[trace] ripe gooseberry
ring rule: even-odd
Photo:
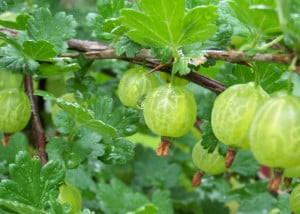
[[[280,95],[273,97],[260,108],[253,119],[250,130],[250,139],[251,149],[255,158],[262,164],[274,168],[287,168],[299,165],[300,161],[299,152],[300,154],[300,98],[287,94],[280,94]]]
[[[289,203],[290,201],[290,206],[292,210],[295,214],[300,214],[300,184],[298,184],[292,191],[291,193]]]
[[[0,91],[0,131],[4,132],[5,133],[14,133],[20,131],[25,128],[29,121],[31,116],[31,105],[28,97],[24,92],[14,88],[10,88]]]
[[[120,80],[118,87],[118,92],[117,92],[120,100],[123,105],[134,108],[139,108],[139,102],[142,96],[146,95],[147,94],[151,91],[158,86],[158,81],[156,77],[152,74],[148,74],[146,68],[138,67],[136,68],[132,68],[125,72]]]
[[[80,213],[80,212],[82,209],[82,199],[81,194],[79,189],[69,184],[64,184],[59,187],[59,192],[58,201],[62,204],[66,203],[70,205],[71,207],[70,214],[75,214]]]
[[[201,171],[209,174],[214,175],[220,174],[226,171],[225,164],[225,157],[219,154],[217,146],[212,153],[209,153],[207,149],[206,149],[201,145],[201,141],[200,141],[195,144],[195,145],[192,152],[192,159],[196,167],[201,170]]]
[[[240,84],[234,85],[230,87],[218,96],[215,101],[213,106],[211,119],[212,129],[216,137],[223,143],[232,147],[246,149],[250,149],[249,140],[249,131],[251,122],[255,114],[259,107],[269,99],[269,95],[258,85],[253,82],[250,82],[245,84]]]
[[[159,87],[152,91],[146,98],[144,105],[144,115],[145,121],[148,127],[155,133],[161,136],[170,137],[179,137],[185,134],[190,131],[196,119],[197,108],[195,100],[193,94],[185,88],[171,85],[172,84],[167,84]]]

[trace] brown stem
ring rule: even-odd
[[[234,149],[228,148],[226,155],[225,163],[225,167],[227,168],[231,168],[230,167],[232,164],[234,160],[234,158],[236,154],[237,151]]]
[[[192,187],[196,187],[200,185],[201,184],[201,180],[203,175],[202,173],[198,171],[198,172],[195,173],[193,177],[192,183]]]
[[[32,78],[30,75],[26,75],[25,78],[25,89],[28,96],[30,100],[31,106],[32,116],[31,121],[32,119],[32,126],[34,131],[34,135],[36,139],[36,144],[39,156],[40,157],[42,166],[44,166],[47,162],[47,155],[45,150],[46,144],[45,139],[45,135],[40,119],[38,112],[38,110],[35,97],[33,94],[33,85]]]
[[[267,188],[272,192],[275,193],[277,193],[278,189],[279,189],[282,178],[283,172],[283,170],[279,169],[275,169],[273,170],[274,172],[274,176],[270,181],[268,184]]]
[[[11,134],[5,133],[4,134],[2,140],[2,145],[5,147],[9,146],[8,145],[9,140],[11,136]]]
[[[161,137],[161,143],[159,144],[156,152],[157,156],[167,156],[169,152],[170,147],[171,143],[170,145],[170,139],[166,137]]]

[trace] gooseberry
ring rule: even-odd
[[[250,130],[250,139],[251,149],[255,158],[262,164],[274,168],[287,168],[299,165],[300,161],[299,152],[300,154],[300,99],[292,95],[286,94],[273,97],[261,107],[255,115],[252,122]]]
[[[120,80],[118,87],[118,92],[117,92],[120,100],[123,105],[134,108],[139,108],[139,103],[142,98],[142,96],[146,95],[151,91],[158,86],[158,81],[156,77],[152,74],[148,74],[146,68],[138,67],[136,68],[132,68],[125,72]]]
[[[218,96],[215,101],[213,106],[211,119],[212,129],[216,137],[223,143],[232,147],[246,149],[250,149],[249,140],[249,131],[251,122],[253,118],[259,107],[263,104],[269,99],[269,95],[258,85],[253,82],[250,82],[245,84],[238,84],[230,87]]]
[[[195,100],[193,94],[185,88],[168,84],[159,87],[152,91],[147,97],[144,103],[144,115],[145,121],[148,127],[155,133],[161,136],[170,137],[178,137],[182,136],[191,130],[196,119],[197,108]]]
[[[30,101],[28,97],[25,92],[19,90],[14,88],[8,88],[1,91],[0,92],[0,130],[5,133],[14,133],[20,131],[25,128],[29,121],[31,116],[31,106]]]

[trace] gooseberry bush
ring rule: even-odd
[[[138,214],[208,213],[235,214],[281,214],[300,213],[300,199],[300,71],[300,3],[296,0],[133,0],[0,0],[0,139],[0,213],[47,213],[58,214],[71,213]]]

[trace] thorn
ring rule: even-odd
[[[234,160],[234,158],[236,154],[237,151],[234,149],[230,149],[230,147],[227,151],[226,155],[225,166],[226,168],[230,168],[230,167],[232,164]]]

